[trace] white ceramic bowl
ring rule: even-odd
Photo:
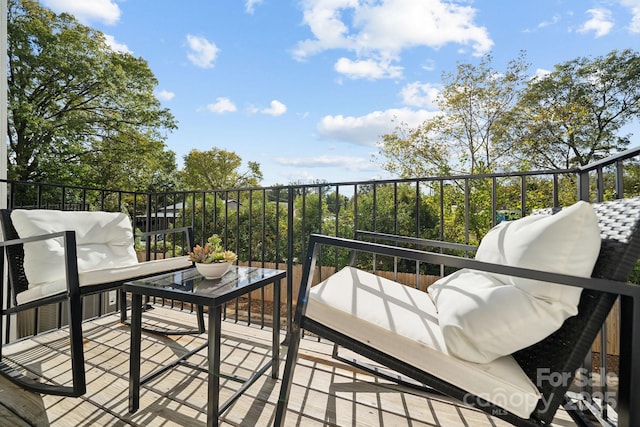
[[[203,276],[208,279],[217,279],[221,277],[230,269],[231,263],[227,262],[223,262],[221,263],[212,263],[208,264],[198,263],[195,264],[197,271]]]

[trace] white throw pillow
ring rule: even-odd
[[[567,317],[573,315],[562,303],[547,301],[534,297],[519,288],[509,284],[505,284],[488,273],[475,270],[463,269],[441,279],[428,288],[438,312],[438,321],[449,354],[476,363],[489,363],[498,358],[507,355],[541,340],[559,328]]]
[[[96,269],[137,264],[137,260],[133,244],[133,232],[130,220],[126,214],[109,212],[83,212],[48,210],[14,210],[11,214],[12,222],[19,236],[23,238],[70,230],[76,230],[78,272]],[[67,276],[65,272],[63,238],[57,238],[28,243],[24,244],[24,269],[30,287],[43,283],[56,281]]]
[[[567,318],[575,314],[582,289],[561,285],[465,269],[441,279],[429,287],[428,291],[438,309],[438,319],[448,350],[457,357],[478,363],[487,363],[538,342],[558,329]],[[590,276],[600,250],[600,232],[596,216],[591,205],[585,202],[579,202],[553,215],[536,215],[509,222],[504,222],[490,230],[482,241],[475,258],[481,261],[586,277]]]
[[[475,259],[480,261],[584,277],[590,277],[596,260],[599,254],[601,241],[598,219],[591,205],[583,200],[565,208],[554,215],[533,215],[513,221],[502,222],[488,232],[482,240],[476,253]],[[563,302],[575,308],[580,298],[581,288],[567,286],[510,276],[495,275],[499,280],[513,285],[541,299]]]

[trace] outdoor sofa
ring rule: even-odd
[[[1,331],[3,320],[9,322],[11,315],[50,304],[66,301],[68,325],[70,337],[71,365],[73,381],[71,386],[42,382],[37,373],[18,373],[14,366],[0,359],[0,373],[26,389],[41,393],[68,396],[80,396],[86,392],[86,388],[82,331],[82,300],[84,296],[115,290],[119,292],[121,321],[126,322],[127,299],[122,290],[122,284],[126,281],[190,267],[192,263],[186,255],[139,262],[134,248],[134,233],[130,218],[125,213],[94,211],[67,211],[36,209],[32,210],[21,209],[9,210],[0,210],[0,223],[4,237],[0,245],[5,250],[8,276],[8,284],[0,289],[0,298],[2,302]],[[173,234],[187,249],[192,247],[193,234],[191,226],[140,233],[136,237],[145,238],[150,235]],[[0,261],[1,271],[5,272],[3,256]],[[198,311],[199,321],[203,325],[202,312]],[[0,342],[0,358],[2,355],[2,344],[7,341]],[[9,327],[2,333],[9,334]]]

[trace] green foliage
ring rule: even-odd
[[[106,43],[102,33],[80,24],[69,14],[57,15],[32,0],[9,0],[8,4],[9,154],[9,179],[71,184],[109,188],[147,189],[157,174],[171,174],[175,169],[174,154],[164,151],[165,133],[177,127],[169,110],[162,108],[153,93],[157,81],[144,60],[125,53],[114,52]]]
[[[637,262],[628,280],[630,283],[639,284],[640,284],[640,262]]]
[[[158,240],[152,237],[150,240],[150,251],[153,253],[169,253],[173,255],[183,255],[183,248],[171,241],[168,234],[164,240]],[[136,252],[144,252],[146,249],[146,241],[140,237],[136,237],[134,241],[134,248]],[[136,233],[140,233],[140,229],[136,229]]]
[[[605,56],[594,58],[577,58],[557,65],[549,74],[529,79],[523,53],[508,64],[505,72],[492,69],[490,55],[485,56],[478,65],[459,64],[455,73],[446,73],[442,76],[443,88],[438,99],[439,113],[415,128],[399,123],[393,133],[382,136],[377,160],[385,169],[402,177],[437,176],[449,176],[453,174],[478,174],[511,169],[522,170],[569,169],[590,163],[626,148],[629,143],[629,135],[621,134],[625,126],[637,121],[640,114],[640,55],[631,49],[620,51],[614,50]]]
[[[222,239],[216,234],[212,234],[207,240],[204,246],[197,245],[188,253],[189,257],[189,260],[193,262],[206,264],[228,262],[234,262],[237,260],[237,256],[233,251],[225,250],[222,243]]]
[[[404,178],[428,176],[442,176],[451,175],[453,166],[450,162],[451,158],[451,147],[439,138],[431,136],[446,125],[443,115],[437,115],[414,129],[410,128],[405,122],[397,124],[392,134],[382,134],[378,154],[373,157],[385,170]]]
[[[522,53],[517,59],[510,61],[505,72],[499,72],[491,67],[492,55],[484,56],[478,65],[458,64],[456,73],[443,73],[443,88],[437,100],[440,111],[415,129],[411,129],[405,124],[400,124],[392,134],[383,135],[380,144],[380,151],[377,157],[382,167],[403,177],[430,176],[445,176],[454,173],[482,173],[495,170],[507,153],[497,149],[494,139],[501,118],[510,111],[526,81],[528,65]]]
[[[438,238],[439,231],[438,211],[432,202],[432,198],[427,194],[428,188],[420,188],[416,189],[415,185],[400,183],[398,184],[378,184],[360,187],[357,196],[357,214],[354,219],[358,229],[362,230],[432,239]],[[393,269],[393,259],[385,257],[377,257],[375,261],[378,269]],[[372,267],[373,259],[361,255],[358,259],[359,266]],[[410,271],[415,268],[415,263],[401,260],[399,268],[403,271]]]
[[[184,158],[184,168],[182,172],[183,180],[188,189],[196,190],[199,189],[227,189],[249,187],[256,187],[263,178],[258,162],[248,162],[248,170],[241,172],[240,169],[242,162],[240,157],[236,153],[216,148],[207,151],[191,150]]]
[[[532,79],[516,105],[502,124],[500,148],[510,152],[516,167],[526,170],[533,169],[555,169],[572,168],[590,163],[624,149],[629,143],[629,136],[618,134],[624,126],[638,119],[640,111],[640,54],[628,49],[623,51],[614,50],[602,57],[588,58],[580,57],[555,66],[551,73]]]

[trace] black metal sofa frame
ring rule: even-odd
[[[6,255],[8,283],[8,287],[0,286],[0,299],[2,306],[0,313],[0,331],[2,331],[3,321],[6,317],[8,326],[10,315],[51,304],[67,301],[70,342],[72,385],[68,386],[43,382],[36,378],[17,372],[16,368],[2,360],[2,345],[5,341],[0,339],[0,373],[24,389],[39,393],[75,397],[83,395],[86,391],[86,385],[82,329],[82,297],[116,289],[119,295],[121,322],[127,323],[127,304],[126,295],[122,290],[123,281],[106,282],[87,286],[79,286],[75,230],[66,231],[26,238],[20,238],[11,220],[11,209],[0,209],[0,222],[4,238],[0,243]],[[27,289],[29,284],[24,269],[24,254],[23,243],[63,237],[65,253],[65,264],[68,288],[65,292],[22,304],[17,304],[16,295]],[[190,249],[193,245],[193,231],[191,227],[180,227],[171,229],[137,233],[136,237],[146,238],[158,234],[185,234],[185,245]],[[204,331],[204,323],[202,307],[197,307],[198,315],[198,331]],[[0,272],[5,273],[5,257],[0,257]],[[125,281],[134,280],[145,276],[127,278]]]
[[[640,197],[592,204],[599,219],[602,241],[600,253],[591,279],[480,262],[472,259],[390,245],[313,234],[309,242],[278,403],[274,425],[283,425],[293,377],[302,330],[316,334],[409,378],[518,426],[550,425],[560,405],[568,403],[565,397],[572,381],[539,381],[538,369],[543,368],[573,379],[576,371],[583,363],[596,336],[616,299],[620,297],[623,317],[618,399],[618,426],[640,426],[639,390],[640,376],[638,364],[632,361],[640,357],[640,339],[632,330],[640,321],[640,286],[626,282],[640,255]],[[351,251],[353,261],[357,252],[365,252],[460,268],[467,268],[564,284],[583,288],[577,315],[566,320],[561,328],[543,340],[512,355],[532,382],[539,388],[542,398],[529,419],[524,419],[476,396],[471,399],[468,392],[372,347],[304,316],[318,256],[321,247],[343,248]],[[431,247],[457,248],[456,244],[409,238],[398,238],[406,243],[426,243]],[[458,245],[461,250],[469,250],[469,245]]]

